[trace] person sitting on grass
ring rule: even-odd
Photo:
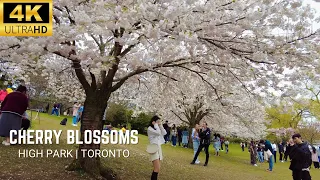
[[[9,146],[10,144],[10,130],[17,130],[17,131],[21,129],[22,117],[25,112],[27,109],[28,105],[27,88],[24,86],[20,85],[15,92],[8,94],[2,103],[1,109],[0,126],[0,136],[5,137],[6,137],[6,140],[1,143],[4,145]]]

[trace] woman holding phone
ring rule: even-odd
[[[150,160],[153,164],[153,170],[151,178],[151,180],[157,180],[158,174],[160,171],[160,160],[163,160],[161,145],[165,143],[164,137],[167,133],[165,129],[163,127],[159,117],[157,116],[153,116],[151,119],[147,132],[150,145],[152,145],[156,147],[156,151],[151,153],[149,151],[150,155]]]

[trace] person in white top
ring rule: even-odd
[[[164,136],[165,135],[167,134],[166,130],[164,129],[159,117],[157,116],[153,116],[151,120],[147,131],[148,137],[150,144],[154,144],[158,145],[158,150],[157,152],[150,155],[150,160],[152,161],[153,165],[153,170],[151,178],[151,180],[157,180],[158,174],[160,171],[160,160],[163,160],[161,145],[165,143]]]
[[[274,154],[274,161],[276,164],[276,156],[277,152],[278,148],[277,150],[277,145],[274,143],[273,142],[272,147],[274,152],[273,156]]]
[[[73,124],[71,125],[76,126],[77,126],[77,122],[78,122],[77,118],[79,107],[80,109],[81,104],[80,104],[77,102],[75,102],[73,106]]]

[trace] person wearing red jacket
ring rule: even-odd
[[[0,93],[0,102],[3,102],[4,100],[7,95],[7,91],[5,90],[1,90]]]
[[[19,86],[16,91],[9,94],[6,97],[2,103],[1,107],[0,128],[0,136],[5,137],[6,137],[6,140],[1,143],[6,146],[10,145],[10,130],[20,130],[21,128],[22,119],[23,115],[27,109],[28,106],[27,89],[25,86]]]

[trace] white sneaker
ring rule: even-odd
[[[257,166],[257,164],[254,164],[254,166]]]
[[[196,161],[195,164],[200,164],[200,161]]]
[[[8,141],[3,141],[2,144],[6,146],[10,146],[10,143],[6,142]]]

